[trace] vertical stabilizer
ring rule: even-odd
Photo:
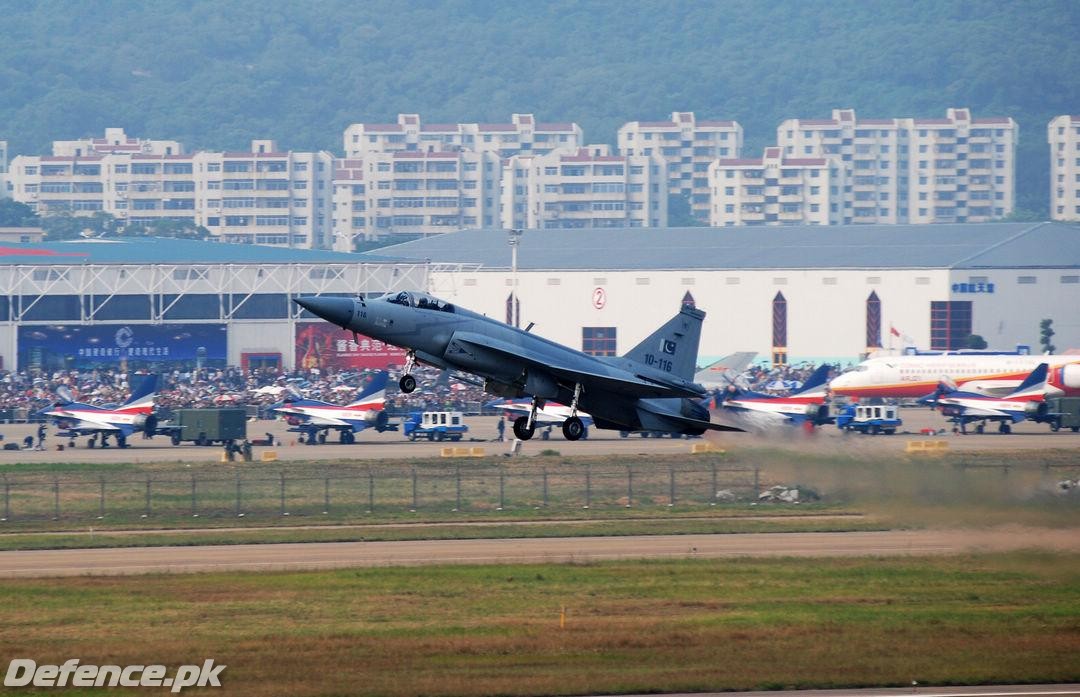
[[[627,353],[624,358],[667,372],[689,381],[694,379],[702,323],[706,312],[685,305],[677,315]]]
[[[149,409],[153,408],[158,386],[158,374],[147,374],[138,386],[134,388],[128,400],[122,405],[121,410],[126,411]]]

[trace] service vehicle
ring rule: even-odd
[[[174,410],[172,420],[158,427],[158,432],[167,432],[174,446],[185,442],[192,442],[198,445],[224,444],[231,441],[246,439],[247,415],[245,408],[193,408]]]
[[[412,412],[403,425],[403,432],[405,437],[413,441],[423,437],[433,441],[460,441],[468,430],[468,426],[464,424],[462,412],[433,411],[434,412]]]
[[[889,405],[848,405],[836,417],[836,424],[842,431],[849,432],[854,431],[871,435],[883,434],[890,435],[895,433],[902,424],[897,406]]]

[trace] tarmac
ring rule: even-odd
[[[483,447],[485,455],[517,454],[528,456],[553,449],[565,456],[658,453],[689,453],[692,445],[702,439],[644,438],[637,434],[621,438],[618,432],[590,429],[587,439],[574,442],[566,441],[557,427],[551,430],[549,439],[543,439],[543,429],[516,449],[513,441],[497,442],[496,417],[465,417],[470,432],[460,443],[406,440],[401,432],[368,429],[358,433],[354,445],[339,444],[334,433],[323,445],[303,445],[284,420],[253,420],[248,423],[249,439],[265,439],[267,431],[275,437],[275,446],[255,446],[254,457],[259,460],[265,450],[273,450],[277,459],[287,461],[359,458],[376,459],[438,457],[443,446]],[[946,440],[950,451],[1019,451],[1049,449],[1080,449],[1080,433],[1063,430],[1053,434],[1047,425],[1025,422],[1015,425],[1012,434],[1002,435],[992,426],[983,434],[955,435],[942,415],[925,408],[902,409],[903,430],[893,436],[845,434],[831,424],[808,431],[795,427],[783,427],[767,434],[741,433],[709,433],[704,438],[720,448],[759,447],[787,448],[797,453],[809,450],[846,451],[869,454],[903,453],[909,441],[917,440]],[[174,447],[165,436],[146,439],[136,435],[129,439],[129,448],[86,448],[86,438],[78,439],[72,449],[67,439],[57,439],[51,426],[44,450],[0,450],[0,465],[27,461],[87,463],[118,462],[220,461],[222,446],[197,446],[189,442]],[[3,441],[21,443],[24,438],[37,434],[35,424],[0,424]]]

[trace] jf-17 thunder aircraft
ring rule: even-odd
[[[939,384],[937,391],[919,400],[940,409],[941,413],[960,426],[961,432],[966,433],[967,423],[977,422],[976,433],[983,433],[987,421],[999,421],[999,433],[1010,434],[1012,424],[1028,419],[1041,422],[1058,415],[1048,413],[1048,405],[1045,400],[1047,390],[1048,364],[1042,362],[1026,378],[1015,391],[1004,397],[995,397],[977,393],[958,391],[954,385]]]
[[[273,411],[283,414],[290,425],[289,431],[303,433],[308,444],[325,443],[329,429],[338,430],[340,442],[347,445],[355,442],[355,433],[370,427],[382,432],[388,429],[388,416],[384,410],[385,402],[385,391],[388,380],[388,373],[380,370],[361,391],[353,402],[345,405],[338,405],[314,399],[308,399],[292,391],[282,402],[271,407]]]
[[[73,447],[75,437],[83,435],[90,436],[87,445],[92,449],[100,438],[101,447],[108,447],[108,438],[115,435],[117,447],[127,447],[127,440],[134,432],[141,432],[147,437],[172,431],[168,428],[159,428],[157,416],[154,412],[154,405],[158,384],[158,375],[149,373],[133,390],[127,401],[120,405],[106,405],[98,406],[77,402],[68,388],[64,385],[57,389],[58,400],[52,405],[37,412],[37,416],[49,418],[58,428],[57,436],[70,438],[69,447]]]
[[[734,431],[742,430],[710,422],[708,409],[699,402],[708,390],[692,381],[704,312],[687,306],[623,357],[600,357],[588,355],[531,333],[502,323],[421,292],[404,291],[375,298],[306,297],[294,299],[300,306],[334,325],[407,349],[404,372],[398,383],[403,393],[412,392],[417,386],[411,371],[417,361],[447,370],[459,371],[479,377],[486,392],[513,400],[529,394],[532,398],[530,414],[518,417],[512,426],[516,437],[526,441],[534,436],[538,411],[549,399],[569,406],[570,415],[562,424],[563,437],[572,441],[581,438],[586,428],[577,411],[588,411],[596,428],[630,431],[647,431],[699,435],[709,430]]]

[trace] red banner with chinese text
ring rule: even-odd
[[[359,334],[355,340],[353,333],[324,322],[298,323],[296,333],[296,369],[318,368],[322,370],[329,368],[337,370],[362,369],[384,369],[391,365],[404,365],[405,350]]]

